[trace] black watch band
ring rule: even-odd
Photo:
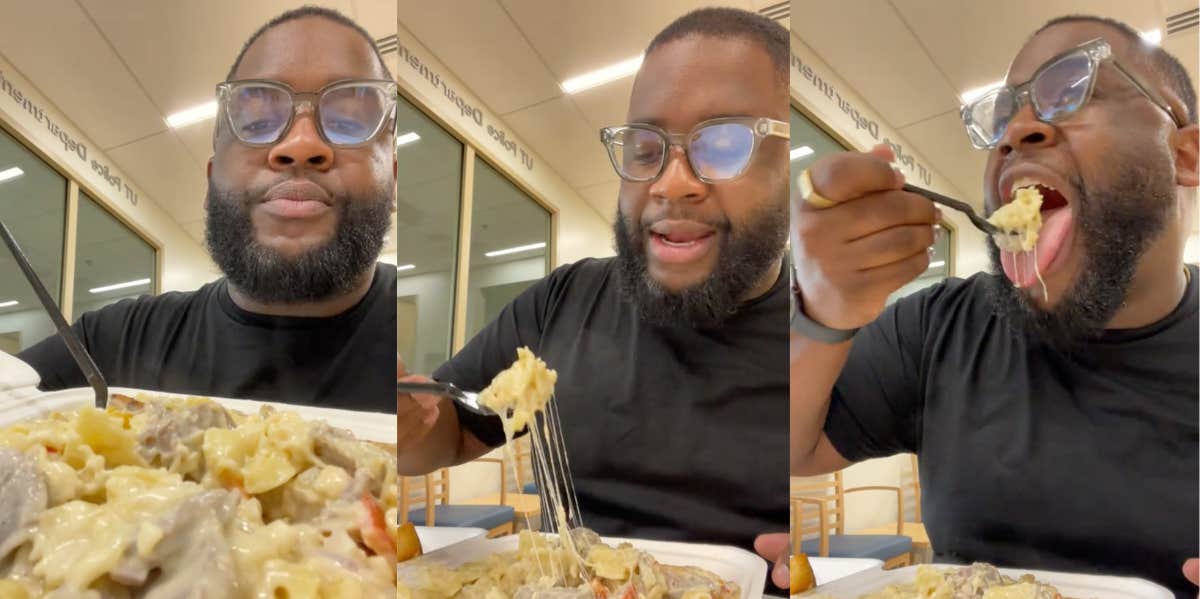
[[[839,344],[852,338],[859,329],[834,329],[821,324],[808,317],[804,312],[801,294],[798,288],[793,287],[793,308],[790,323],[791,331],[810,339],[827,344]]]

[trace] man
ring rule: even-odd
[[[517,347],[527,346],[559,374],[555,390],[566,448],[585,526],[607,535],[735,544],[750,548],[757,533],[785,529],[788,516],[785,452],[787,271],[782,267],[787,228],[788,32],[771,20],[737,9],[704,9],[681,17],[651,41],[631,95],[627,126],[606,128],[604,138],[622,182],[614,229],[616,258],[588,259],[559,268],[523,293],[433,376],[465,389],[480,390],[515,360]],[[505,441],[498,419],[474,416],[434,397],[399,397],[401,473],[418,474],[476,458]],[[679,139],[700,125],[700,136]],[[770,557],[783,558],[785,542]]]
[[[887,296],[926,268],[937,212],[926,199],[900,190],[904,178],[887,165],[894,158],[886,148],[823,157],[803,176],[812,186],[794,205],[797,305],[791,342],[793,475],[812,475],[836,471],[863,459],[913,451],[920,455],[923,511],[936,561],[984,561],[1023,568],[1098,572],[1155,579],[1182,597],[1197,593],[1179,569],[1198,549],[1198,346],[1197,267],[1183,264],[1183,244],[1195,220],[1198,142],[1195,92],[1178,61],[1118,21],[1077,15],[1053,20],[1033,35],[1011,63],[1005,88],[969,107],[967,123],[976,146],[991,147],[983,186],[989,212],[1010,201],[1017,188],[1036,185],[1043,196],[1042,225],[1035,252],[1013,254],[988,243],[996,275],[981,273],[964,280],[952,279],[883,308]],[[1032,105],[1019,93],[1029,81]]]
[[[205,202],[207,250],[226,276],[195,291],[127,300],[83,315],[73,326],[111,386],[392,412],[391,366],[395,353],[395,267],[376,263],[393,210],[395,183],[393,132],[395,85],[369,34],[337,11],[307,7],[283,13],[262,27],[246,43],[218,92],[220,107],[214,132],[214,154],[208,163],[209,188]],[[45,391],[88,384],[59,339],[52,336],[19,355],[37,369]]]

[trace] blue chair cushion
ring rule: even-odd
[[[490,530],[514,520],[515,516],[514,508],[510,506],[481,505],[437,505],[435,509],[435,526],[480,528]],[[414,509],[409,512],[409,520],[415,525],[425,525],[426,517],[426,509],[422,507]]]
[[[535,495],[538,494],[538,488],[536,482],[529,482],[522,487],[522,493],[525,494]]]
[[[829,535],[829,557],[860,558],[872,558],[886,561],[891,558],[910,552],[912,548],[912,539],[906,536],[886,535],[835,535]],[[802,543],[801,550],[811,556],[819,556],[819,539],[813,538]]]

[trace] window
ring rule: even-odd
[[[466,325],[466,339],[470,338],[498,316],[502,309],[528,287],[548,274],[550,239],[550,214],[535,201],[478,156],[475,160],[471,226],[470,255]]]
[[[463,163],[463,145],[401,97],[397,111],[397,212],[397,296],[398,350],[409,372],[429,374],[450,357]]]
[[[72,316],[77,319],[84,313],[127,298],[154,293],[156,280],[155,249],[121,222],[106,211],[97,201],[81,191],[78,199]]]
[[[57,303],[62,303],[63,253],[66,224],[67,180],[5,132],[0,131],[0,218],[13,234],[43,284]],[[7,248],[0,245],[0,351],[15,353],[55,333],[55,328]]]

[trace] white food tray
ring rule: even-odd
[[[877,559],[859,558],[814,557],[810,555],[809,560],[814,573],[814,577],[817,585],[823,585],[865,571],[882,568],[883,562]]]
[[[999,568],[1000,572],[1015,579],[1025,574],[1031,574],[1040,582],[1055,586],[1062,595],[1076,599],[1174,599],[1174,595],[1162,586],[1142,579],[1121,577],[1006,568]],[[865,594],[881,591],[887,584],[900,584],[914,581],[917,565],[890,570],[877,570],[865,571],[816,588],[798,596],[811,597],[825,596],[840,599],[856,599]],[[933,564],[934,567],[953,569],[961,566],[955,565]]]
[[[331,426],[351,431],[357,439],[392,445],[396,443],[396,415],[260,401],[209,397],[213,400],[228,408],[249,414],[257,413],[262,405],[271,405],[277,409],[294,411],[308,421],[323,421]],[[45,416],[52,412],[79,408],[94,405],[95,395],[91,388],[76,388],[18,397],[0,396],[0,426]],[[190,395],[127,388],[111,387],[108,392],[133,397],[143,394],[160,397],[186,398]]]
[[[761,599],[767,573],[767,563],[757,555],[736,547],[676,542],[601,537],[604,543],[613,546],[626,542],[638,549],[647,552],[662,564],[699,567],[740,586],[743,599]],[[517,550],[519,538],[517,534],[493,539],[478,538],[459,543],[424,555],[399,565],[401,577],[407,568],[415,568],[437,564],[448,567],[455,567],[471,562],[484,560],[493,553]]]

